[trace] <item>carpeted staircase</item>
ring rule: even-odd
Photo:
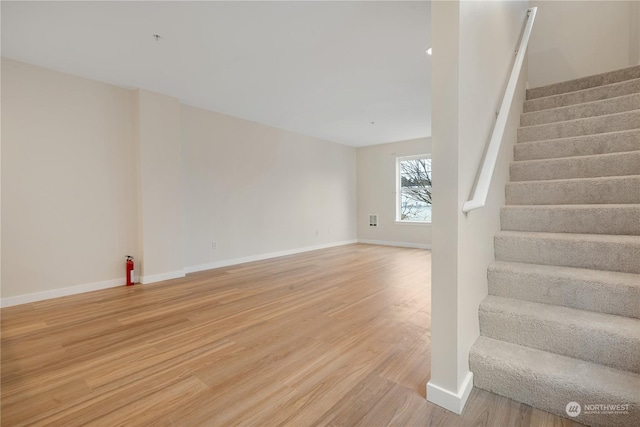
[[[471,349],[470,364],[475,386],[568,418],[566,407],[569,402],[579,402],[582,411],[573,419],[583,424],[595,426],[640,426],[640,65],[621,70],[528,90],[510,171],[511,180],[506,187],[506,203],[501,212],[501,230],[495,237],[495,261],[488,269],[489,295],[479,306],[481,336]],[[626,415],[623,408],[590,405],[629,404]]]

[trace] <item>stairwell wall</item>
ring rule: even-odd
[[[428,400],[460,414],[473,384],[468,362],[470,348],[479,336],[478,305],[487,294],[487,267],[494,259],[494,233],[500,230],[499,210],[504,201],[504,190],[508,177],[508,164],[511,159],[524,98],[527,73],[524,65],[509,118],[486,206],[464,215],[461,206],[469,198],[514,61],[515,53],[526,18],[528,1],[500,2],[463,2],[435,2],[432,6],[433,67],[432,71],[433,117],[432,143],[433,149],[433,196],[435,201],[433,208],[432,279],[432,376],[427,389]]]
[[[494,233],[500,230],[500,209],[505,200],[505,185],[509,180],[509,163],[513,157],[513,146],[516,141],[520,116],[523,106],[527,76],[527,63],[523,64],[518,86],[512,105],[496,167],[494,171],[486,206],[465,215],[460,213],[460,207],[471,195],[473,184],[495,121],[495,112],[499,110],[505,88],[514,62],[515,52],[526,17],[527,1],[504,5],[492,4],[492,11],[482,2],[463,2],[461,22],[460,67],[459,85],[464,102],[460,102],[459,119],[459,173],[458,246],[459,267],[458,271],[459,291],[458,307],[460,315],[459,335],[461,348],[458,354],[458,370],[462,372],[468,370],[468,355],[471,347],[479,336],[478,305],[488,295],[487,268],[494,259]]]
[[[537,87],[619,69],[638,64],[640,60],[640,7],[637,1],[559,1],[531,0],[531,7],[538,7],[535,27],[531,36],[529,52],[529,87]]]

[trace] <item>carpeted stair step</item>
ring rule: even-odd
[[[545,97],[587,89],[616,83],[634,79],[640,78],[640,65],[621,69],[576,79],[526,90],[526,99],[528,100]]]
[[[479,305],[480,332],[482,336],[526,346],[608,366],[613,368],[640,373],[640,319],[625,317],[558,306],[489,295]],[[610,351],[615,348],[615,352]]]
[[[497,261],[489,265],[488,274],[489,294],[502,297],[591,311],[640,319],[640,275],[635,274],[523,263]]]
[[[510,175],[511,181],[525,181],[582,178],[613,176],[640,175],[640,150],[632,152],[599,154],[587,156],[567,157],[555,159],[516,161],[510,163]]]
[[[640,375],[544,351],[481,336],[472,347],[470,353],[470,370],[474,373],[474,386],[567,418],[566,407],[569,402],[578,402],[582,407],[581,413],[573,419],[578,422],[597,427],[624,427],[640,425]],[[613,414],[598,414],[586,409],[588,404],[630,404],[627,413]]]
[[[534,181],[507,182],[506,187],[506,205],[539,205],[562,204],[631,204],[640,203],[640,175],[633,176],[584,178]]]
[[[501,231],[495,234],[495,259],[501,261],[519,262],[535,264],[552,265],[640,274],[640,236],[630,236],[587,234],[554,233],[509,231]]]
[[[523,112],[526,113],[548,109],[561,107],[589,102],[618,97],[634,93],[640,93],[640,78],[629,80],[607,85],[556,95],[524,101]]]
[[[519,161],[591,155],[619,152],[624,152],[640,150],[640,129],[629,130],[590,135],[521,143],[514,145],[514,160]]]
[[[640,94],[631,94],[614,98],[596,101],[546,110],[522,114],[520,120],[520,125],[524,127],[550,123],[555,123],[578,119],[612,114],[640,109]]]
[[[565,417],[568,402],[580,402],[583,411],[572,420],[594,426],[618,426],[640,425],[640,69],[640,65],[528,90],[510,168],[510,180],[505,187],[505,205],[501,209],[501,231],[494,235],[495,261],[489,266],[487,275],[489,295],[479,304],[480,336],[471,349],[469,363],[476,386]],[[618,404],[620,414],[594,413],[594,405]]]
[[[527,142],[570,137],[595,134],[640,128],[640,109],[619,113],[611,114],[565,121],[556,123],[550,123],[532,126],[520,127],[517,131],[517,142]]]
[[[574,233],[624,235],[640,235],[640,204],[589,204],[585,205],[509,205],[501,207],[501,230],[508,231],[548,232],[555,233]]]

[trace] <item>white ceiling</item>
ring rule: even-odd
[[[107,2],[1,2],[2,56],[81,76],[130,88],[141,88],[177,97],[184,103],[351,146],[361,146],[422,137],[431,135],[430,77],[430,58],[424,51],[430,44],[430,2]],[[154,41],[153,34],[162,35],[161,41]]]

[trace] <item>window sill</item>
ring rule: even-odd
[[[419,226],[431,226],[432,222],[424,221],[408,221],[396,220],[395,223],[396,225],[400,225]]]

